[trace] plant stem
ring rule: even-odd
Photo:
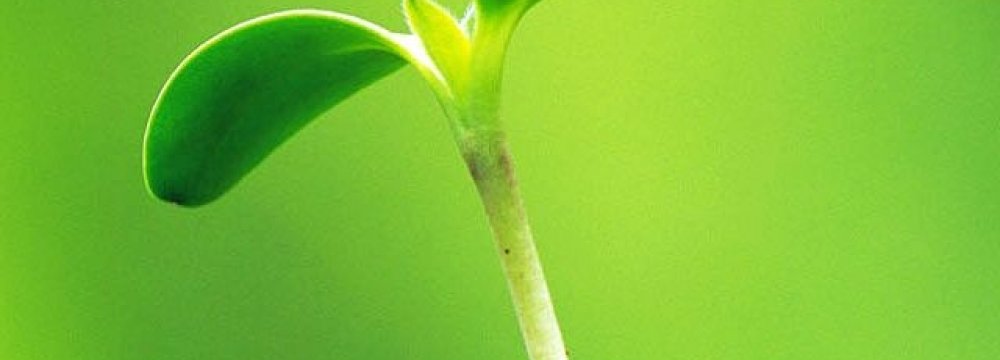
[[[481,11],[477,12],[476,28],[471,40],[471,55],[468,65],[466,82],[460,82],[449,91],[437,91],[439,100],[450,120],[451,128],[482,200],[492,231],[528,355],[531,360],[567,360],[568,356],[557,320],[551,298],[524,208],[505,134],[499,121],[500,89],[504,58],[510,38],[525,8],[514,12],[491,12],[492,16],[487,16]],[[447,83],[439,88],[448,88]],[[438,81],[430,76],[431,82]]]
[[[501,260],[527,351],[531,360],[564,360],[568,358],[542,268],[518,188],[518,184],[505,135],[501,130],[479,130],[467,131],[460,141],[461,149],[482,200],[494,235],[496,247]]]

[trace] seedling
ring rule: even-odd
[[[212,202],[230,189],[284,141],[317,116],[363,88],[408,64],[413,65],[430,85],[448,118],[451,130],[480,195],[492,229],[530,360],[568,359],[526,216],[504,132],[498,117],[502,67],[510,37],[525,13],[540,0],[475,0],[460,20],[432,0],[403,0],[403,6],[412,34],[398,34],[363,19],[330,11],[308,10],[285,11],[247,21],[219,34],[200,46],[180,64],[163,88],[153,108],[146,131],[143,155],[146,184],[153,196],[190,208]]]

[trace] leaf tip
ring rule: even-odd
[[[155,177],[151,177],[147,169],[144,179],[147,192],[155,199],[181,207],[188,208],[196,208],[208,204],[216,199],[213,197],[198,196],[185,191],[181,187],[172,186],[166,182],[162,181],[156,181]]]

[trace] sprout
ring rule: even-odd
[[[520,19],[539,0],[476,0],[460,20],[432,0],[403,0],[403,5],[412,34],[397,34],[360,18],[329,11],[301,10],[281,12],[244,22],[210,39],[185,58],[165,84],[153,108],[145,136],[143,160],[147,188],[157,198],[191,208],[209,203],[226,193],[268,156],[271,152],[317,116],[371,84],[410,63],[427,80],[446,113],[456,141],[479,192],[494,235],[529,356],[534,360],[568,359],[521,199],[505,134],[498,118],[501,72],[508,42]]]

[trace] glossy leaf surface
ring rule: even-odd
[[[330,12],[304,10],[280,13],[252,20],[232,28],[208,41],[185,59],[164,87],[152,111],[144,146],[144,169],[148,188],[157,198],[187,206],[201,205],[216,199],[232,187],[277,147],[314,118],[354,93],[405,65],[405,52],[388,31],[354,17]]]

